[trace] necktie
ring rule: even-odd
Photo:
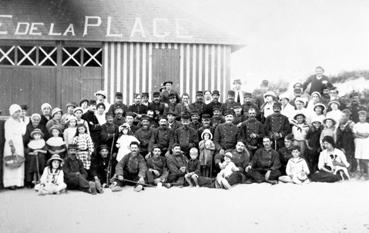
[[[237,102],[240,103],[240,94],[241,93],[237,92]]]

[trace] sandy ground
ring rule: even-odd
[[[369,232],[369,182],[352,181],[333,184],[314,183],[300,186],[289,184],[281,184],[273,186],[266,184],[239,185],[228,191],[203,188],[147,188],[144,192],[136,193],[130,186],[117,193],[106,192],[101,195],[94,196],[81,192],[71,191],[66,194],[49,196],[39,196],[31,190],[5,191],[0,192],[0,233],[39,233],[124,232],[128,233],[141,232],[160,233],[203,232],[253,232],[295,233],[306,232],[351,232],[355,233]]]

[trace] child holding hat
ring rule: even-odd
[[[61,134],[62,131],[59,125],[54,125],[49,129],[49,133],[51,137],[46,141],[47,149],[49,153],[49,157],[50,157],[54,154],[59,154],[63,159],[66,151],[66,148],[65,143],[62,137],[61,138],[62,132]]]

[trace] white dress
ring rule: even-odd
[[[117,141],[117,147],[119,148],[116,159],[118,162],[126,155],[131,152],[130,150],[130,146],[131,142],[135,141],[139,143],[140,143],[138,139],[134,136],[130,135],[122,135]]]
[[[369,142],[369,137],[365,138],[355,138],[355,158],[358,159],[369,159],[369,154],[367,150],[368,150]],[[354,125],[353,130],[354,133],[369,133],[369,123],[366,122],[364,123],[359,122]]]
[[[15,148],[15,153],[21,156],[24,156],[24,152],[23,137],[26,131],[26,125],[21,121],[14,120],[13,118],[9,118],[5,123],[4,127],[5,135],[4,156],[12,155],[9,143],[11,139]],[[24,168],[25,170],[24,163],[18,168],[9,168],[3,165],[4,170],[3,175],[3,183],[4,187],[16,186],[20,187],[24,186],[24,177],[25,175]]]

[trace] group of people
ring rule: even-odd
[[[34,188],[41,194],[60,193],[68,189],[75,189],[94,194],[104,192],[104,188],[109,188],[113,191],[120,191],[123,185],[133,185],[136,191],[142,191],[145,187],[162,186],[169,188],[173,186],[190,186],[228,189],[237,184],[267,182],[274,185],[280,182],[301,184],[311,182],[334,182],[354,177],[361,180],[368,180],[368,164],[369,154],[365,149],[369,142],[369,125],[365,106],[361,105],[358,93],[352,93],[349,103],[340,100],[338,91],[324,74],[323,68],[317,66],[316,74],[308,78],[305,83],[295,83],[292,94],[278,94],[270,90],[266,90],[260,95],[240,91],[241,81],[235,80],[234,89],[227,92],[225,103],[219,101],[220,94],[218,90],[196,91],[196,100],[191,103],[189,94],[184,93],[180,96],[172,87],[172,81],[165,82],[159,92],[153,92],[151,103],[148,92],[135,94],[134,103],[128,107],[123,101],[121,92],[116,93],[114,103],[108,104],[104,90],[96,91],[94,100],[82,99],[78,104],[71,102],[66,105],[64,115],[62,109],[46,103],[41,105],[41,114],[35,112],[28,118],[26,106],[11,105],[9,109],[10,117],[5,123],[5,140],[4,157],[17,155],[26,159],[19,167],[9,167],[4,163],[3,183],[5,188],[14,189],[24,186]]]

